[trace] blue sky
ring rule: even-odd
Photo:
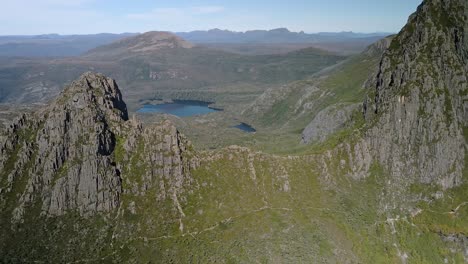
[[[422,0],[293,0],[286,1],[274,0],[250,0],[222,1],[200,0],[191,1],[185,0],[162,1],[138,0],[0,0],[1,7],[0,14],[0,35],[57,33],[64,34],[142,32],[153,30],[178,31],[204,30],[213,28],[217,28],[241,31],[252,29],[269,29],[281,27],[286,27],[293,31],[320,32],[352,31],[357,32],[397,32],[406,22],[409,15],[414,12]]]

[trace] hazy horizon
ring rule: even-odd
[[[41,36],[54,35],[63,36],[84,35],[88,35],[111,34],[142,34],[148,32],[154,31],[158,31],[174,33],[187,33],[199,31],[208,31],[215,30],[228,31],[236,33],[245,33],[251,31],[272,31],[272,30],[285,28],[289,30],[290,32],[295,33],[300,33],[301,31],[296,31],[290,30],[286,27],[263,29],[259,29],[253,28],[249,30],[239,31],[228,29],[213,27],[215,28],[203,29],[199,29],[188,31],[170,31],[160,30],[156,29],[152,30],[136,32],[106,32],[88,33],[76,34],[72,33],[68,34],[62,34],[54,32],[47,32],[35,34],[10,34],[0,35],[0,36],[4,37],[13,36]],[[388,34],[396,34],[398,31],[392,32],[379,31],[367,32],[346,31],[325,31],[309,32],[303,31],[306,34],[338,34],[343,33],[364,34],[362,35],[369,34],[379,34],[383,35]]]
[[[105,33],[140,32],[154,31],[187,32],[198,30],[206,30],[217,28],[240,32],[261,29],[265,30],[279,28],[287,28],[292,31],[297,32],[303,31],[307,33],[352,31],[362,33],[389,32],[398,32],[406,22],[409,15],[415,11],[421,0],[397,0],[390,2],[380,2],[368,0],[345,1],[341,0],[331,0],[326,2],[317,0],[295,0],[287,2],[262,0],[253,2],[244,0],[234,2],[205,0],[190,1],[186,0],[178,1],[158,1],[142,0],[137,3],[125,0],[112,1],[108,0],[71,0],[67,1],[51,0],[38,0],[33,2],[29,0],[19,0],[15,1],[4,1],[0,18],[0,35],[40,35],[44,34],[77,35]]]

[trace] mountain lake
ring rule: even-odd
[[[222,109],[213,108],[209,106],[212,102],[207,102],[191,100],[175,100],[171,103],[155,104],[156,105],[150,104],[146,104],[136,112],[141,113],[164,113],[174,115],[180,117],[187,117],[208,114],[214,112],[222,111]]]
[[[241,123],[241,124],[234,126],[234,127],[239,129],[245,132],[252,133],[256,132],[256,129],[251,126],[250,125],[245,123]]]

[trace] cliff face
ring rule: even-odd
[[[406,263],[410,262],[461,263],[467,260],[468,209],[466,196],[468,103],[467,76],[468,65],[467,14],[468,4],[464,1],[431,0],[424,2],[393,41],[384,40],[368,50],[368,56],[360,57],[358,62],[344,65],[341,71],[348,72],[340,80],[356,75],[350,69],[358,65],[367,73],[368,67],[375,67],[376,56],[386,47],[376,74],[366,82],[367,96],[362,115],[355,115],[353,107],[330,100],[348,89],[327,90],[332,86],[316,87],[306,81],[297,88],[285,89],[273,97],[264,96],[260,99],[268,103],[275,97],[292,98],[283,104],[299,114],[318,109],[310,128],[310,139],[325,140],[329,134],[339,134],[311,151],[315,154],[296,156],[274,156],[235,146],[217,151],[196,153],[188,142],[169,121],[146,128],[135,118],[129,118],[118,88],[114,81],[101,75],[88,73],[72,84],[48,107],[34,114],[22,115],[4,132],[0,134],[0,261],[13,262],[137,262],[148,263],[155,260],[168,263],[259,262],[313,262]],[[306,91],[310,98],[321,94],[331,99],[319,105],[296,97],[295,91]],[[351,88],[361,87],[366,78],[362,75]],[[339,99],[348,102],[362,95],[354,95]],[[355,123],[340,134],[349,120]]]
[[[366,133],[366,143],[373,151],[372,155],[395,176],[423,183],[436,183],[447,189],[460,184],[465,163],[466,141],[466,128],[468,124],[468,101],[467,72],[468,47],[467,22],[468,2],[459,0],[443,1],[439,0],[423,1],[416,13],[411,16],[408,23],[394,39],[381,60],[377,76],[368,82],[370,91],[364,104],[364,114],[370,128]]]
[[[69,211],[78,211],[81,216],[91,216],[98,212],[109,212],[119,207],[124,193],[141,190],[148,187],[136,188],[134,179],[145,177],[150,179],[141,179],[147,184],[160,178],[170,178],[168,185],[174,205],[178,204],[175,193],[182,190],[189,174],[190,160],[184,158],[189,144],[169,122],[145,129],[135,120],[129,121],[126,107],[115,81],[99,74],[87,73],[67,87],[61,95],[48,107],[32,115],[23,115],[9,127],[0,141],[0,207],[7,212],[11,211],[12,222],[21,221],[26,208],[39,203],[41,215],[62,215]],[[137,174],[132,166],[145,167],[145,174]],[[141,155],[138,161],[128,164],[127,160],[132,160]]]

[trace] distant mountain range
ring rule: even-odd
[[[53,34],[29,36],[0,36],[0,57],[60,57],[77,56],[99,46],[108,44],[121,39],[137,35],[136,33],[130,33],[114,34],[105,33],[101,34],[79,35],[61,35]]]
[[[303,31],[299,32],[292,32],[285,28],[277,28],[279,29],[265,30],[255,30],[243,32],[238,32],[226,30],[215,29],[204,31],[180,32],[176,34],[190,42],[197,43],[283,43],[316,43],[327,42],[346,41],[368,39],[372,39],[372,42],[392,34],[393,33],[365,33],[343,32],[326,32],[311,34],[304,33]]]
[[[216,45],[221,49],[235,52],[239,49],[246,49],[242,45],[251,44],[269,45],[266,49],[272,49],[277,50],[276,45],[281,44],[283,49],[285,44],[313,44],[317,47],[324,48],[333,47],[327,50],[335,51],[341,51],[343,46],[347,49],[347,53],[356,53],[361,51],[366,47],[391,33],[372,33],[368,34],[349,32],[328,32],[312,34],[308,34],[303,32],[292,32],[285,28],[279,28],[271,30],[255,30],[243,32],[215,29],[204,31],[180,32],[175,34],[187,41],[195,44]],[[63,35],[53,34],[29,36],[0,36],[0,57],[63,57],[78,56],[100,46],[109,44],[122,39],[133,36],[138,35],[138,33],[131,33],[115,34],[103,33],[101,34],[79,35]],[[238,48],[219,46],[219,44],[233,44],[242,46]],[[292,51],[296,48],[287,48],[286,51]],[[263,52],[255,51],[258,55]]]

